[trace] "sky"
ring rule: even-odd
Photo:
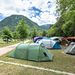
[[[9,16],[12,15],[23,15],[35,22],[39,25],[50,24],[54,24],[56,21],[57,16],[56,9],[56,0],[0,0],[0,20],[4,19],[4,18]]]

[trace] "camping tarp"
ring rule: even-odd
[[[30,60],[39,61],[49,61],[53,59],[53,54],[49,53],[47,49],[43,48],[41,45],[37,44],[19,44],[16,48],[14,52],[10,53],[10,56],[15,58],[22,59]]]

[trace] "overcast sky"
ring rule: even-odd
[[[56,12],[56,8],[55,10],[56,6],[56,0],[0,0],[0,20],[4,19],[6,17],[14,14],[23,15],[27,17],[33,21],[39,24],[39,25],[48,24],[52,24],[56,22],[56,14],[57,16]]]

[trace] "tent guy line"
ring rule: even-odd
[[[74,73],[70,73],[62,71],[55,70],[46,68],[40,67],[29,65],[21,64],[12,62],[8,62],[6,61],[0,60],[0,64],[1,63],[12,65],[23,67],[28,68],[40,70],[52,72],[60,74],[71,75],[75,75]]]

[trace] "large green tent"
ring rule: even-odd
[[[20,59],[24,59],[36,61],[49,61],[53,59],[53,54],[49,53],[47,49],[43,48],[41,45],[37,44],[19,44],[14,51],[15,52],[10,53],[10,56],[16,58]]]

